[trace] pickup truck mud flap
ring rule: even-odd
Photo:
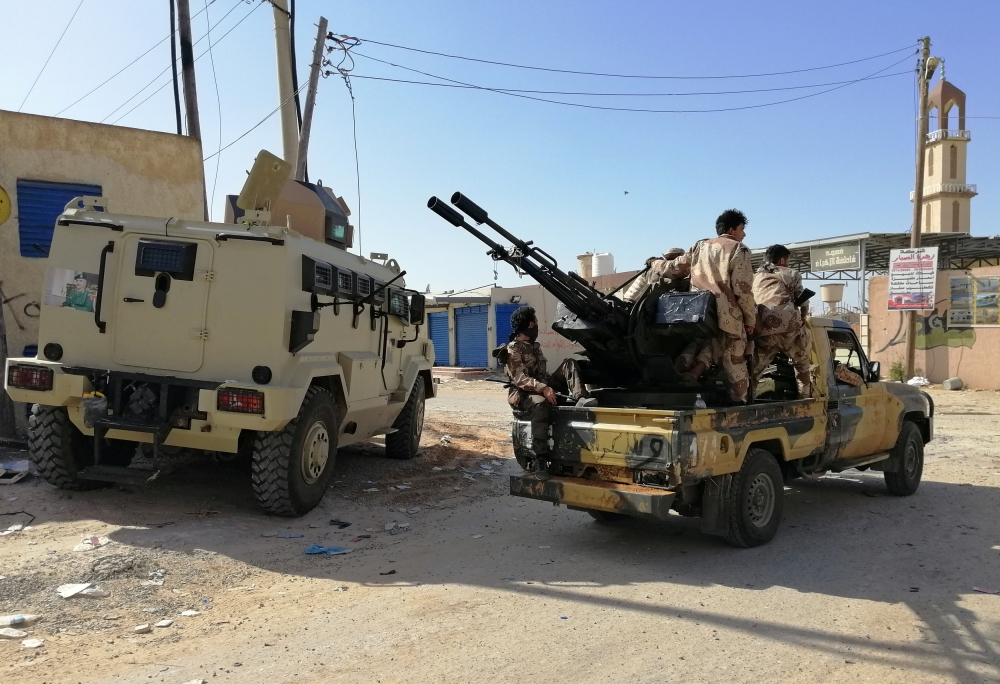
[[[510,479],[510,491],[511,495],[547,501],[579,509],[594,510],[666,520],[673,503],[675,493],[642,486],[612,483],[565,477],[553,477],[548,480],[540,481],[531,476],[512,475]]]

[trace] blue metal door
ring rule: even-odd
[[[435,355],[435,365],[440,366],[449,366],[450,349],[448,329],[448,312],[428,312],[428,328],[429,336],[434,345]]]
[[[487,364],[487,347],[488,305],[479,305],[455,309],[456,343],[456,365],[462,367],[470,367],[485,368]]]
[[[519,304],[495,304],[495,341],[494,346],[507,343],[512,330],[510,324],[510,317],[516,310],[525,305]]]
[[[55,224],[57,217],[62,214],[66,204],[76,197],[85,196],[102,196],[102,186],[26,180],[18,180],[16,185],[20,251],[21,257],[34,258],[44,258],[48,256]]]

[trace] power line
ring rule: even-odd
[[[649,93],[627,92],[612,93],[608,92],[532,90],[525,89],[503,88],[497,87],[491,89],[509,93],[551,94],[558,95],[591,96],[647,97],[709,96],[769,92],[823,87],[848,84],[852,81],[837,81],[815,84],[769,88],[736,90],[728,91],[710,91],[675,93]],[[420,85],[444,87],[462,89],[477,89],[477,87],[447,83],[438,83],[352,74],[352,78]],[[872,77],[868,80],[879,79],[911,74],[911,70],[907,70]]]
[[[52,50],[32,84],[17,111],[20,112],[46,68],[52,57],[61,43],[62,40],[83,4],[84,0],[80,0],[74,12],[64,28]]]
[[[58,112],[53,116],[57,117],[88,97],[136,63],[174,35],[173,32],[156,43],[150,48],[127,64],[121,69],[75,101]],[[192,17],[193,19],[206,10],[201,10]],[[211,0],[209,4],[214,4],[215,0]]]
[[[138,108],[148,101],[164,88],[172,82],[168,80],[136,105],[113,121],[112,124],[116,124]],[[102,123],[123,107],[170,69],[170,67],[162,71],[148,84],[110,114],[100,121]],[[215,42],[216,45],[224,39],[254,12],[262,5],[258,4]],[[206,50],[195,58],[196,61],[202,58],[208,51]],[[214,25],[217,27],[222,22],[229,13],[228,13]],[[194,42],[195,46],[201,39]]]
[[[102,123],[110,119],[113,115],[124,107],[157,81],[161,76],[171,70],[169,66],[160,72],[149,82],[100,121]],[[243,4],[244,0],[237,0],[237,3],[220,19],[216,22],[215,27],[217,27],[238,7]],[[260,5],[258,4],[218,40],[215,43],[219,42],[257,9]],[[128,112],[111,123],[115,123],[135,109],[135,106]],[[196,45],[205,39],[205,35],[197,40],[192,45]],[[154,95],[166,85],[165,83],[162,87],[150,95]],[[150,97],[146,97],[138,106],[147,101]],[[207,53],[204,52],[196,58],[199,59]]]
[[[205,7],[207,31],[206,35],[208,40],[208,49],[212,70],[217,102],[219,141],[218,143],[221,148],[222,142],[222,118],[221,101],[219,93],[218,83],[214,61],[214,56],[210,34],[211,30],[210,18],[208,12],[209,1],[205,0]],[[216,160],[216,166],[213,184],[213,192],[211,198],[212,205],[214,204],[221,158],[220,154]],[[209,219],[211,219],[211,207],[209,207]]]
[[[366,39],[357,39],[364,43],[370,43],[387,47],[454,59],[507,67],[547,72],[604,77],[636,79],[663,79],[692,80],[752,78],[794,74],[836,68],[871,60],[909,50],[913,50],[913,46],[908,46],[880,54],[831,65],[776,72],[749,74],[700,76],[647,75],[623,74],[581,71],[551,68],[494,61],[426,50]]]
[[[273,110],[256,124],[231,142],[210,155],[204,158],[203,162],[208,160],[218,155],[242,139],[265,122],[272,116],[281,109],[284,104],[293,99],[295,94],[308,86],[308,82],[300,87],[298,91],[293,92],[293,94],[284,100],[278,107]]]
[[[361,53],[353,53],[361,56],[385,64],[433,78],[485,91],[492,92],[525,99],[571,107],[609,111],[619,111],[653,113],[708,113],[736,111],[761,108],[785,104],[826,94],[872,78],[891,68],[896,66],[909,59],[909,55],[900,60],[866,76],[825,90],[793,98],[766,103],[724,108],[698,109],[657,109],[616,107],[567,102],[490,88],[447,78],[365,55]]]

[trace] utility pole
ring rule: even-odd
[[[283,159],[291,164],[293,176],[297,168],[297,155],[299,144],[299,131],[294,99],[295,92],[292,73],[292,58],[290,43],[290,15],[288,9],[288,0],[270,0],[272,5],[275,29],[275,40],[281,126],[282,132]]]
[[[323,53],[327,35],[327,18],[320,16],[317,36],[313,54],[308,87],[302,119],[302,127],[299,135],[297,155],[297,167],[295,173],[295,180],[304,181],[307,163],[307,156],[317,89],[323,61]]]
[[[183,135],[182,117],[180,105],[180,100],[178,80],[176,46],[176,17],[175,0],[170,0],[169,4],[170,16],[171,65],[173,91],[175,107],[176,126],[178,135]]]
[[[177,4],[180,35],[182,69],[187,128],[187,135],[201,141],[201,135],[194,64],[190,9],[189,0],[176,0]]]
[[[928,121],[927,103],[929,82],[940,59],[930,57],[930,37],[922,37],[921,55],[918,65],[919,96],[917,146],[913,203],[913,213],[910,244],[911,249],[921,247],[921,237],[923,208],[922,204],[924,183]],[[915,366],[916,311],[908,311],[905,344],[905,360],[906,380],[914,376]]]

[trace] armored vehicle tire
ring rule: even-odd
[[[909,421],[904,421],[903,425],[889,460],[896,466],[897,470],[884,472],[885,483],[890,494],[898,496],[908,496],[914,494],[917,490],[921,481],[924,456],[924,444],[919,428],[913,423]]]
[[[337,407],[334,398],[327,390],[312,385],[307,392],[298,415],[279,432],[257,432],[253,441],[252,480],[254,491],[261,506],[269,512],[277,515],[296,516],[304,514],[319,504],[331,480],[336,454],[339,428]]]
[[[417,375],[404,408],[391,426],[397,431],[385,436],[386,454],[391,458],[403,460],[409,460],[417,457],[424,420],[426,392],[423,377]]]
[[[783,479],[780,467],[772,454],[762,449],[750,449],[740,471],[733,476],[729,492],[727,506],[729,520],[726,539],[731,545],[744,548],[762,545],[774,538],[781,521],[783,506]]]
[[[78,478],[78,472],[93,464],[93,437],[86,437],[70,420],[66,408],[35,404],[32,408],[29,420],[29,454],[44,479],[51,484],[66,490],[88,490],[103,487],[106,483]],[[128,466],[135,453],[136,444],[128,441],[106,440],[102,453],[102,463],[107,465]]]
[[[607,512],[606,511],[588,510],[587,513],[596,521],[603,524],[613,524],[622,522],[630,516],[624,514]]]

